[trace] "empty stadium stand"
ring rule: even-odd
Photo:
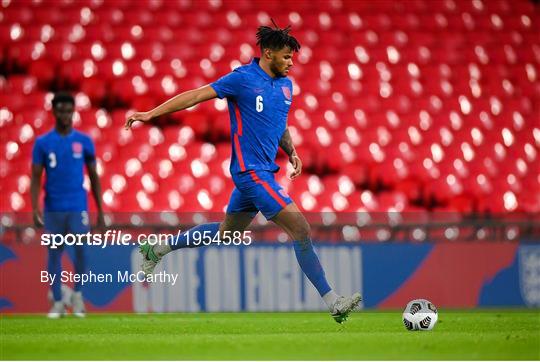
[[[290,75],[294,84],[294,99],[288,123],[305,168],[303,176],[291,183],[281,171],[280,179],[301,208],[309,212],[346,212],[387,213],[386,224],[395,216],[423,221],[428,213],[446,213],[455,215],[523,213],[529,215],[540,214],[540,7],[526,0],[413,0],[403,1],[309,0],[283,1],[213,0],[77,0],[9,1],[0,2],[0,180],[2,187],[1,212],[30,212],[29,177],[31,150],[35,138],[54,126],[49,103],[54,91],[67,88],[77,96],[76,128],[90,134],[95,141],[106,209],[112,212],[174,211],[223,211],[233,186],[228,170],[230,152],[227,102],[217,99],[128,132],[122,126],[129,111],[149,109],[177,93],[209,83],[257,55],[254,36],[257,26],[270,23],[270,17],[283,26],[289,23],[302,46]],[[285,170],[287,161],[282,154],[278,160]]]

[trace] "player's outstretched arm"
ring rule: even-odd
[[[44,169],[43,165],[37,164],[32,164],[31,177],[30,194],[31,192],[31,201],[33,213],[33,221],[35,226],[39,227],[43,226],[43,220],[41,212],[39,206],[39,196],[41,184],[42,174]]]
[[[291,137],[288,127],[283,134],[280,140],[279,145],[289,157],[289,161],[293,167],[293,171],[290,176],[291,180],[297,177],[301,174],[302,170],[302,162],[297,153],[295,148]]]
[[[186,91],[170,99],[148,112],[137,112],[132,115],[126,120],[125,127],[126,129],[130,129],[133,123],[138,121],[147,122],[154,118],[188,108],[207,100],[217,97],[215,90],[210,85],[206,85],[197,89]]]

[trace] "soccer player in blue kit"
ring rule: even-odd
[[[89,136],[73,129],[72,124],[75,103],[74,98],[69,94],[62,91],[54,95],[52,102],[52,110],[56,121],[54,129],[36,139],[33,150],[32,158],[31,197],[34,224],[38,227],[44,226],[47,233],[56,234],[84,234],[89,232],[89,222],[86,191],[83,187],[84,173],[84,168],[86,164],[94,198],[98,209],[98,227],[104,227],[104,221],[101,198],[101,187],[96,169],[94,146]],[[49,318],[58,318],[66,314],[64,301],[62,299],[60,275],[62,271],[61,261],[64,245],[56,248],[48,248],[48,273],[55,276],[51,287],[54,303],[48,315]],[[74,316],[85,317],[85,308],[81,288],[81,283],[75,283],[71,300]],[[85,251],[83,245],[75,245],[75,259],[74,263],[75,273],[80,274],[85,273]],[[45,194],[45,206],[43,216],[38,203],[43,169],[46,173]]]
[[[275,28],[260,26],[256,35],[261,52],[261,58],[254,58],[250,64],[239,67],[211,84],[179,94],[149,112],[138,112],[130,116],[125,123],[128,130],[135,121],[147,122],[156,117],[191,107],[201,102],[215,98],[227,98],[231,124],[232,153],[230,170],[235,187],[231,195],[224,222],[218,223],[208,223],[199,225],[162,245],[142,244],[141,249],[143,256],[143,271],[148,274],[153,272],[154,268],[163,256],[173,250],[190,247],[189,235],[197,231],[213,239],[219,231],[220,237],[235,231],[243,232],[259,211],[287,232],[292,239],[297,260],[302,270],[315,287],[327,305],[335,321],[342,324],[361,300],[360,294],[356,293],[349,297],[340,296],[334,292],[327,282],[324,271],[313,248],[310,233],[310,226],[296,205],[276,181],[274,175],[279,169],[275,162],[279,146],[286,152],[294,169],[290,177],[294,179],[301,173],[302,163],[296,151],[287,127],[287,116],[291,105],[293,92],[291,79],[286,78],[293,63],[293,53],[301,49],[298,41],[289,34],[291,28],[280,29],[274,24]]]

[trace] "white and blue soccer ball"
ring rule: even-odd
[[[420,330],[421,331],[425,331],[432,330],[436,324],[438,319],[438,311],[434,304],[425,299],[415,299],[408,303],[403,313],[403,322],[407,330],[412,331]]]

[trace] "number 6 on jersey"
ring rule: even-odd
[[[263,111],[263,97],[260,95],[259,94],[256,98],[256,111],[260,113],[261,112]]]

